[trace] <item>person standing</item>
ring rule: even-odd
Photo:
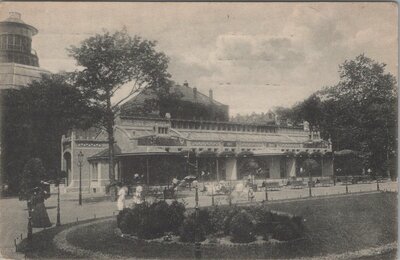
[[[125,205],[125,201],[126,201],[125,197],[127,194],[128,188],[126,186],[122,186],[119,190],[118,195],[117,206],[119,211],[121,211],[126,207]]]
[[[143,196],[142,191],[143,193],[143,187],[139,185],[139,186],[136,187],[136,190],[133,196],[133,206],[140,204],[144,203],[143,202]]]

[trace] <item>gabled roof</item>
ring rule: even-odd
[[[215,104],[213,105],[222,106],[227,106],[219,102],[214,99],[212,99],[208,96],[198,91],[197,92],[196,97],[195,99],[194,89],[188,86],[184,86],[176,84],[170,90],[171,93],[177,92],[182,94],[181,100],[196,103],[196,102],[201,104],[208,105]],[[139,105],[144,103],[146,99],[151,99],[156,97],[154,93],[147,89],[143,89],[140,93],[130,99],[121,106],[132,103],[136,105]]]
[[[103,150],[100,152],[89,157],[88,158],[89,161],[95,159],[97,159],[108,158],[108,154],[109,150],[108,148],[104,150]],[[114,155],[119,155],[121,154],[121,150],[119,146],[116,144],[114,144]]]

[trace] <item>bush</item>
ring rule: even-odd
[[[255,221],[253,217],[247,211],[243,210],[242,210],[232,218],[230,225],[230,232],[232,236],[232,242],[244,243],[248,243],[254,241],[255,241],[255,231],[254,233],[255,226]]]
[[[127,233],[138,236],[140,238],[148,239],[160,237],[164,235],[164,233],[169,232],[177,233],[184,219],[185,206],[181,203],[175,202],[169,205],[164,201],[160,201],[152,204],[144,203],[137,205],[131,209],[125,209],[118,214],[117,219],[118,226],[123,233]]]
[[[182,226],[184,219],[185,209],[186,211],[184,204],[176,201],[173,201],[169,207],[169,215],[168,213],[169,221],[169,225],[171,232],[177,233],[179,232],[179,228]]]
[[[273,232],[273,215],[271,212],[267,212],[267,210],[264,215],[258,219],[255,220],[257,220],[256,225],[256,232],[258,235],[262,235],[266,237]]]
[[[302,223],[302,219],[299,217],[288,217],[284,216],[287,218],[282,218],[282,221],[273,228],[273,232],[272,237],[275,239],[283,241],[293,240],[294,239],[299,238],[303,235],[304,227]]]
[[[293,228],[289,225],[281,223],[277,225],[276,225],[273,231],[273,233],[272,237],[275,239],[282,241],[287,241],[293,239],[295,236]]]
[[[189,242],[194,243],[196,238],[195,236],[197,232],[198,240],[199,242],[204,241],[206,237],[206,233],[204,229],[204,226],[200,225],[196,225],[196,223],[195,214],[190,214],[184,221],[180,231],[180,238],[182,242]]]
[[[232,218],[240,212],[242,210],[239,207],[235,206],[233,207],[227,208],[230,209],[226,212],[228,213],[224,219],[224,222],[223,231],[225,235],[229,235],[231,231],[230,227],[231,227]]]
[[[209,212],[210,216],[210,220],[211,228],[212,233],[222,233],[229,234],[229,226],[230,218],[228,221],[228,217],[231,210],[229,207],[218,207],[218,206],[214,208]],[[223,231],[227,230],[226,231],[226,232]]]

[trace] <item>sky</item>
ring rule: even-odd
[[[33,48],[37,51],[41,67],[52,72],[72,71],[77,68],[74,60],[67,55],[66,47],[77,45],[83,40],[105,29],[112,31],[122,29],[125,25],[130,35],[139,35],[144,38],[158,41],[157,49],[164,52],[170,59],[169,71],[174,81],[181,84],[186,80],[191,86],[206,94],[212,88],[214,92],[214,99],[230,106],[230,115],[266,112],[276,106],[290,106],[304,99],[312,93],[324,87],[336,84],[339,79],[338,70],[340,64],[362,53],[371,58],[387,65],[386,70],[397,77],[398,37],[397,6],[393,3],[121,3],[92,3],[72,2],[60,3],[38,2],[29,3],[17,2],[2,2],[0,6],[0,20],[7,18],[10,11],[21,12],[23,21],[36,27],[40,31],[33,39]],[[125,96],[128,90],[123,88],[117,95],[116,100]]]

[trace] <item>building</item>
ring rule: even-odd
[[[281,180],[303,175],[302,166],[305,159],[312,157],[318,163],[319,167],[315,175],[321,178],[333,175],[332,154],[331,146],[329,142],[321,140],[317,132],[311,134],[308,129],[267,124],[244,124],[225,121],[193,120],[163,117],[120,116],[116,121],[115,132],[116,143],[114,148],[116,162],[115,166],[116,178],[126,183],[133,182],[135,174],[139,175],[146,184],[153,185],[164,185],[168,183],[175,177],[179,179],[190,174],[196,175],[208,180],[223,180],[236,181],[247,177],[251,170],[247,166],[251,160],[257,163],[256,179],[272,179]],[[84,163],[82,167],[82,186],[85,191],[96,192],[103,192],[105,187],[109,183],[108,172],[108,149],[107,136],[103,131],[92,129],[88,131],[72,131],[62,139],[62,169],[68,172],[67,191],[78,190],[79,180],[78,155],[81,151],[84,155]]]
[[[171,83],[172,86],[168,92],[173,95],[169,98],[162,97],[166,100],[161,100],[161,102],[157,102],[157,106],[153,106],[146,108],[146,102],[157,99],[156,95],[150,91],[146,90],[143,91],[136,96],[125,103],[121,107],[122,112],[124,115],[145,117],[164,117],[167,112],[173,119],[177,118],[181,119],[196,120],[225,121],[229,121],[229,106],[222,104],[213,98],[213,90],[210,88],[208,96],[198,91],[196,87],[191,88],[186,81],[182,85]]]
[[[48,74],[49,72],[39,67],[39,60],[35,50],[32,49],[32,37],[38,33],[38,30],[34,27],[25,23],[21,19],[21,14],[15,12],[11,12],[9,18],[0,22],[0,89],[18,88],[26,86],[32,81],[40,79],[43,73]]]

